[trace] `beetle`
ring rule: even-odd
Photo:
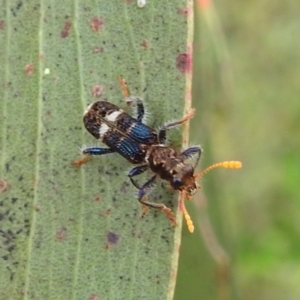
[[[117,153],[121,155],[131,163],[137,165],[129,171],[128,176],[131,182],[138,190],[138,200],[143,206],[144,210],[149,207],[162,210],[168,217],[172,225],[176,225],[175,217],[171,209],[161,203],[156,203],[148,200],[148,195],[155,182],[158,177],[168,182],[172,188],[182,194],[182,199],[186,198],[190,199],[200,187],[196,181],[208,171],[216,167],[237,168],[241,167],[241,163],[236,161],[229,161],[216,164],[211,166],[199,174],[194,174],[194,170],[198,163],[203,149],[199,146],[194,146],[180,152],[177,151],[174,147],[166,145],[166,136],[167,130],[171,129],[183,124],[191,119],[195,113],[195,109],[190,109],[188,113],[180,120],[164,124],[158,131],[150,127],[143,123],[143,119],[145,112],[144,106],[142,100],[138,97],[130,96],[125,85],[125,81],[119,79],[122,87],[123,93],[126,96],[125,101],[130,104],[133,102],[136,104],[137,114],[136,118],[132,116],[114,104],[106,101],[98,101],[90,104],[84,113],[83,122],[87,131],[97,139],[101,140],[108,148],[91,147],[81,150],[85,157],[73,163],[75,165],[80,165],[86,162],[91,155],[103,155],[113,153]],[[150,169],[154,175],[141,186],[134,178]],[[191,232],[195,229],[188,213],[185,208],[183,199],[181,201],[180,206],[187,222],[188,228]],[[195,157],[195,162],[192,166],[188,161],[191,157]]]

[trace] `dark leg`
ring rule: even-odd
[[[105,148],[91,147],[92,148],[87,148],[83,150],[82,151],[83,154],[92,155],[102,155],[112,153],[116,151],[114,150],[109,148]]]
[[[125,98],[125,102],[129,105],[131,105],[133,101],[136,104],[137,108],[137,120],[141,123],[144,115],[144,106],[140,98],[135,96],[131,96],[126,82],[121,76],[118,76],[118,80],[122,90],[122,93]]]
[[[182,119],[174,122],[165,124],[159,131],[158,135],[160,144],[161,143],[164,144],[166,139],[166,131],[169,129],[174,128],[186,122],[191,119],[194,115],[195,113],[195,109],[190,109],[190,110],[186,116]]]
[[[132,177],[142,174],[144,172],[149,168],[148,165],[141,165],[143,166],[139,166],[132,169],[130,171],[128,174],[129,178],[134,186],[138,189],[142,188],[138,185],[138,184]]]
[[[131,103],[134,103],[137,107],[137,120],[141,123],[145,112],[143,103],[141,99],[135,96],[130,96],[125,98],[125,102],[129,105],[131,105]]]
[[[91,156],[94,155],[102,155],[111,153],[115,152],[114,150],[109,148],[105,148],[91,147],[92,148],[87,148],[82,150],[82,152],[84,155],[82,158],[76,161],[72,162],[72,165],[76,165],[79,166],[85,163],[90,160]]]
[[[163,204],[159,203],[155,203],[147,201],[147,193],[148,195],[150,189],[153,187],[156,177],[156,175],[154,175],[151,179],[146,182],[140,189],[138,193],[138,201],[144,206],[161,209],[167,216],[169,219],[172,225],[176,225],[176,222],[175,217],[173,213],[170,208],[167,207]]]
[[[180,155],[181,156],[185,159],[187,159],[193,157],[195,154],[196,156],[196,161],[194,167],[194,169],[197,165],[199,161],[202,151],[201,147],[197,146],[193,146],[195,147],[191,147],[183,151]]]

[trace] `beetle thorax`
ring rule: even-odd
[[[185,191],[187,195],[191,196],[195,193],[197,189],[194,176],[194,169],[191,165],[184,162],[184,158],[177,154],[176,150],[172,148],[161,145],[155,145],[150,147],[148,151],[147,150],[146,160],[150,168],[153,172],[157,174],[163,179],[168,181],[172,187],[172,188],[176,190]]]

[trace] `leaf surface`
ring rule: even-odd
[[[96,158],[80,168],[71,166],[71,162],[79,158],[80,154],[77,149],[83,145],[101,145],[85,131],[82,121],[83,111],[89,103],[105,99],[125,109],[122,92],[117,79],[120,74],[126,79],[131,93],[145,99],[148,124],[156,128],[170,119],[182,118],[184,107],[189,107],[190,93],[190,62],[192,11],[191,2],[181,0],[169,1],[149,0],[143,8],[139,8],[136,1],[55,1],[3,1],[0,10],[0,181],[0,288],[3,299],[172,299],[176,277],[181,223],[178,215],[178,227],[174,230],[163,213],[151,209],[141,220],[141,208],[136,198],[137,191],[129,182],[125,172],[132,166],[116,153]],[[159,182],[152,196],[154,201],[163,202],[176,210],[177,195]],[[180,147],[181,135],[178,130],[170,134],[170,142]],[[146,180],[151,174],[147,174],[139,180]]]

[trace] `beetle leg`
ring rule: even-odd
[[[163,204],[159,203],[155,203],[147,201],[147,195],[149,192],[149,191],[154,184],[156,177],[156,175],[155,175],[145,183],[140,189],[138,193],[138,201],[144,206],[155,208],[162,210],[167,216],[173,226],[177,225],[176,224],[175,216],[174,215],[171,209],[166,206]],[[143,215],[145,211],[143,208]]]
[[[85,155],[80,159],[78,160],[73,162],[72,165],[77,165],[79,166],[85,163],[90,160],[91,156],[94,155],[102,155],[112,153],[116,151],[110,148],[104,148],[92,147],[90,148],[86,148],[82,150],[82,153]]]
[[[200,146],[195,146],[187,149],[180,153],[180,156],[184,158],[185,159],[191,158],[192,156],[196,155],[196,160],[194,168],[196,167],[198,163],[201,156],[202,150]]]
[[[166,137],[166,131],[169,129],[174,128],[186,122],[192,118],[195,114],[195,109],[190,109],[188,113],[183,119],[173,122],[165,124],[159,131],[158,134],[159,142],[163,144],[165,143]]]
[[[139,175],[146,171],[149,167],[148,165],[144,165],[135,167],[133,169],[132,168],[128,174],[129,178],[131,182],[137,189],[141,189],[141,187],[139,185],[132,177]]]
[[[125,102],[129,105],[131,105],[133,102],[137,107],[137,120],[141,123],[145,112],[144,110],[144,106],[141,99],[138,97],[130,95],[129,89],[127,85],[126,80],[124,79],[120,76],[118,76],[118,80],[121,87],[122,93],[125,98]]]
[[[131,105],[133,102],[136,106],[137,110],[137,117],[136,117],[139,122],[142,122],[144,115],[145,112],[144,107],[142,100],[138,97],[134,96],[130,96],[125,98],[125,102],[129,105]]]

